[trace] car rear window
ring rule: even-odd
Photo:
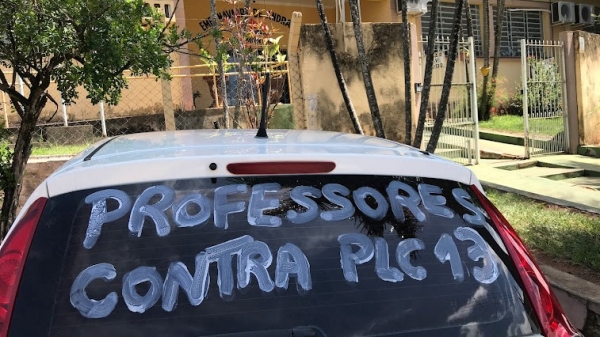
[[[17,296],[9,336],[234,336],[239,333],[257,336],[357,336],[432,335],[522,336],[540,332],[505,247],[468,187],[452,181],[406,177],[321,175],[220,178],[154,182],[73,192],[50,199],[34,237]]]

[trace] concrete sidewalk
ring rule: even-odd
[[[576,155],[553,155],[549,156],[542,156],[527,160],[482,160],[482,164],[470,167],[480,180],[482,185],[513,193],[519,194],[550,203],[600,214],[600,159]]]

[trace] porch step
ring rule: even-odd
[[[474,146],[473,140],[471,138],[452,134],[442,133],[439,138],[437,147],[434,153],[445,158],[452,159],[464,158],[466,159],[470,157],[467,145],[470,140],[470,147],[473,148]],[[428,142],[431,135],[425,134],[423,143],[425,147]]]
[[[520,159],[524,158],[525,150],[523,146],[503,143],[488,140],[484,139],[480,139],[479,144],[480,154],[482,159]]]
[[[466,158],[463,154],[463,149],[439,148],[439,147],[435,150],[434,154],[442,157],[450,159],[461,158]]]
[[[579,177],[562,180],[561,182],[569,184],[575,186],[587,188],[600,191],[600,177],[586,176],[581,176]]]
[[[474,156],[474,140],[471,138],[454,134],[441,133],[439,140],[436,154],[440,155],[447,158],[468,158],[470,153]],[[521,145],[510,144],[484,139],[479,139],[479,149],[481,159],[523,159],[525,154],[525,148]],[[530,151],[532,156],[543,151],[535,148]],[[430,135],[425,135],[423,144],[427,144]],[[471,152],[469,153],[467,144],[470,144]]]
[[[479,147],[480,157],[483,159],[522,159],[524,156],[524,147],[522,146],[508,144],[479,139]],[[459,149],[462,158],[468,158],[469,154],[467,146],[467,140],[470,140],[471,154],[473,157],[475,148],[474,141],[470,138],[453,135],[448,135],[442,134],[438,144],[438,148],[448,148]]]
[[[582,177],[585,173],[583,169],[573,168],[558,168],[550,167],[532,166],[527,168],[521,169],[518,172],[522,174],[530,176],[541,177],[554,180],[562,180],[572,178]]]

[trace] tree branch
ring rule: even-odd
[[[54,118],[58,111],[59,105],[55,99],[48,93],[45,93],[46,97],[52,102],[55,104],[56,108],[54,112],[50,118],[45,122],[48,123]]]
[[[164,34],[169,27],[169,26],[171,23],[177,9],[179,5],[180,0],[177,0],[172,11],[172,15],[169,18],[167,22],[163,28],[159,36],[162,38],[164,35]]]
[[[199,34],[195,36],[195,37],[191,39],[187,39],[183,41],[173,45],[167,44],[163,44],[167,49],[167,51],[172,52],[178,51],[178,49],[186,45],[187,44],[200,40],[211,35],[212,34],[205,33],[203,34]]]
[[[26,104],[27,103],[27,99],[16,90],[14,88],[14,83],[13,81],[13,85],[9,85],[9,84],[3,71],[0,68],[0,90],[5,92],[12,98],[13,98],[22,104]]]
[[[129,61],[126,63],[120,68],[116,71],[110,74],[113,76],[118,76],[122,74],[125,71],[131,67],[131,61]]]
[[[32,86],[34,81],[36,81],[36,76],[27,71],[25,71],[17,67],[16,67],[12,70],[18,74],[24,84],[25,84],[30,90]]]

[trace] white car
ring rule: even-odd
[[[478,181],[469,169],[419,150],[379,138],[330,132],[269,130],[267,138],[256,138],[254,130],[204,130],[150,133],[116,137],[94,145],[56,171],[34,191],[0,249],[0,336],[475,336],[574,336],[578,333],[568,321],[539,268],[508,223],[484,195]]]

